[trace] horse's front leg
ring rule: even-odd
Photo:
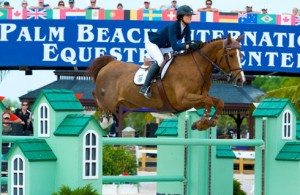
[[[223,110],[224,106],[224,102],[220,99],[213,97],[211,97],[212,100],[214,104],[214,106],[216,110],[216,111],[212,117],[211,118],[208,125],[210,126],[214,126],[212,127],[216,126],[216,125]]]
[[[196,109],[205,108],[204,113],[201,118],[201,119],[197,121],[192,124],[192,129],[205,130],[209,128],[209,115],[211,111],[211,108],[213,105],[214,104],[212,99],[208,96],[195,94],[187,94],[183,100],[182,103],[183,103],[190,106],[188,107],[193,107]]]

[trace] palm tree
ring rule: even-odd
[[[289,98],[294,105],[300,114],[300,84],[298,85],[296,85],[287,87],[285,86],[281,88],[274,90],[272,90],[266,93],[265,96],[267,98],[273,97],[280,98]]]

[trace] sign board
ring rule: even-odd
[[[93,59],[99,56],[107,55],[111,55],[122,61],[139,64],[141,65],[146,54],[144,47],[144,42],[145,36],[148,31],[157,31],[171,21],[136,21],[104,20],[2,20],[0,24],[0,45],[1,49],[0,58],[0,69],[16,69],[20,66],[27,66],[33,69],[41,68],[46,69],[66,68],[72,69],[75,67],[83,69],[87,68]],[[236,38],[241,34],[245,35],[242,44],[243,57],[242,62],[244,71],[262,72],[278,72],[300,74],[300,55],[299,51],[300,41],[299,31],[297,26],[272,25],[252,24],[225,23],[191,22],[192,35],[192,39],[206,41],[217,38],[225,38],[229,32]]]

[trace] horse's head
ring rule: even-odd
[[[228,81],[233,83],[233,85],[238,86],[242,86],[245,81],[245,76],[243,70],[242,71],[241,60],[242,54],[240,50],[241,49],[241,45],[240,43],[243,37],[243,35],[239,37],[235,40],[231,38],[231,34],[229,32],[227,39],[224,40],[223,45],[223,49],[218,52],[217,55],[217,61],[219,68],[227,77]]]

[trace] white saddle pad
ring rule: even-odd
[[[143,85],[145,81],[146,77],[148,73],[148,69],[150,68],[145,68],[145,66],[141,66],[137,71],[135,74],[134,79],[134,83],[137,85]],[[166,64],[163,69],[161,74],[161,78],[163,81],[163,78],[167,71],[169,66],[173,60],[173,56]]]

